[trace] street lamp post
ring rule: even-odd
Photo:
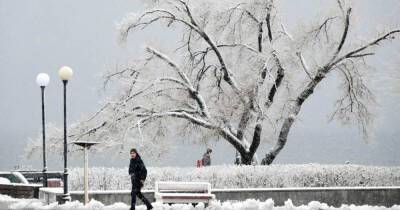
[[[61,67],[58,73],[63,83],[64,100],[64,189],[63,187],[64,193],[62,199],[64,203],[71,200],[70,196],[68,192],[68,179],[67,158],[67,122],[66,97],[66,89],[68,81],[72,78],[73,74],[73,72],[71,68],[66,66],[62,66],[64,67]]]
[[[47,175],[46,156],[46,145],[45,140],[46,142],[45,127],[45,108],[44,97],[45,87],[49,84],[49,80],[50,80],[48,75],[44,73],[41,73],[37,75],[36,79],[36,83],[40,86],[41,90],[42,113],[42,131],[43,157],[43,186],[46,187],[48,186],[47,179]]]

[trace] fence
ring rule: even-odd
[[[0,194],[8,195],[15,198],[38,198],[39,193],[39,189],[41,186],[42,185],[28,184],[0,184]]]

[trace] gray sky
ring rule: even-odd
[[[10,169],[17,165],[29,165],[40,168],[41,161],[37,158],[29,161],[21,159],[29,137],[35,137],[40,131],[41,122],[40,113],[40,90],[35,83],[35,78],[38,73],[45,72],[52,78],[47,89],[47,121],[62,125],[62,85],[57,76],[58,68],[66,64],[74,69],[75,74],[69,85],[69,122],[79,119],[83,114],[95,111],[99,106],[101,78],[101,72],[116,65],[126,63],[127,59],[138,53],[138,48],[142,46],[145,37],[164,40],[175,39],[173,34],[168,34],[159,29],[149,30],[129,38],[128,48],[120,48],[116,42],[116,23],[129,12],[136,11],[141,8],[140,3],[134,0],[90,0],[84,1],[54,0],[0,0],[0,151],[0,170]],[[364,141],[358,133],[357,129],[351,126],[341,126],[338,122],[327,123],[328,117],[332,110],[335,98],[337,84],[334,77],[331,77],[320,86],[311,99],[304,106],[299,120],[291,131],[287,145],[278,157],[275,163],[343,163],[348,160],[352,163],[378,165],[400,165],[400,132],[399,95],[379,87],[378,123],[374,138]],[[377,1],[370,0],[359,3],[358,8],[367,19],[357,19],[357,24],[373,30],[389,25],[400,26],[400,6],[397,0]],[[173,149],[159,162],[149,162],[148,165],[168,165],[191,166],[199,159],[205,147],[201,145],[189,145],[181,145]],[[315,13],[323,1],[303,1],[298,5],[292,3],[300,1],[282,1],[283,16],[293,25],[307,19],[307,15]],[[400,39],[388,45],[388,49],[380,50],[373,63],[383,69],[389,68],[387,60],[398,60],[398,55],[392,52],[400,52]],[[230,164],[234,153],[230,145],[222,141],[214,145],[213,162],[217,164]],[[111,166],[120,167],[126,165],[126,155],[122,154],[111,160],[103,155],[94,155],[92,164],[98,166]],[[53,157],[49,162],[50,168],[62,168],[62,163],[59,157]],[[71,166],[81,166],[81,157],[77,157],[71,161]],[[270,145],[261,145],[260,150],[261,154],[268,150]]]

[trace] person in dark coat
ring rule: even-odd
[[[141,192],[141,188],[144,186],[144,182],[146,178],[147,174],[147,170],[141,158],[136,149],[131,149],[130,152],[131,159],[130,160],[129,170],[129,174],[131,178],[132,187],[131,196],[131,210],[135,210],[136,200],[136,196],[143,201],[143,203],[147,206],[147,210],[149,210],[153,208],[153,207],[149,201],[145,198]]]

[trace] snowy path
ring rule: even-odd
[[[224,202],[222,203],[217,201],[210,204],[206,209],[202,203],[194,207],[192,205],[180,204],[176,204],[171,206],[164,204],[154,203],[154,210],[205,210],[203,209],[212,210],[400,210],[400,205],[396,205],[389,208],[380,206],[365,206],[343,205],[339,208],[332,207],[322,203],[315,201],[310,202],[307,206],[294,206],[291,200],[286,201],[284,206],[275,206],[273,200],[269,199],[266,201],[258,201],[251,199],[241,202]],[[79,210],[127,210],[130,208],[126,204],[120,203],[116,203],[108,207],[97,201],[93,200],[85,206],[81,203],[77,201],[72,202],[62,205],[58,205],[55,203],[49,205],[45,205],[38,200],[32,199],[15,199],[5,195],[0,195],[0,209],[3,210],[72,210],[70,209]],[[145,206],[137,206],[137,210],[146,210]]]

